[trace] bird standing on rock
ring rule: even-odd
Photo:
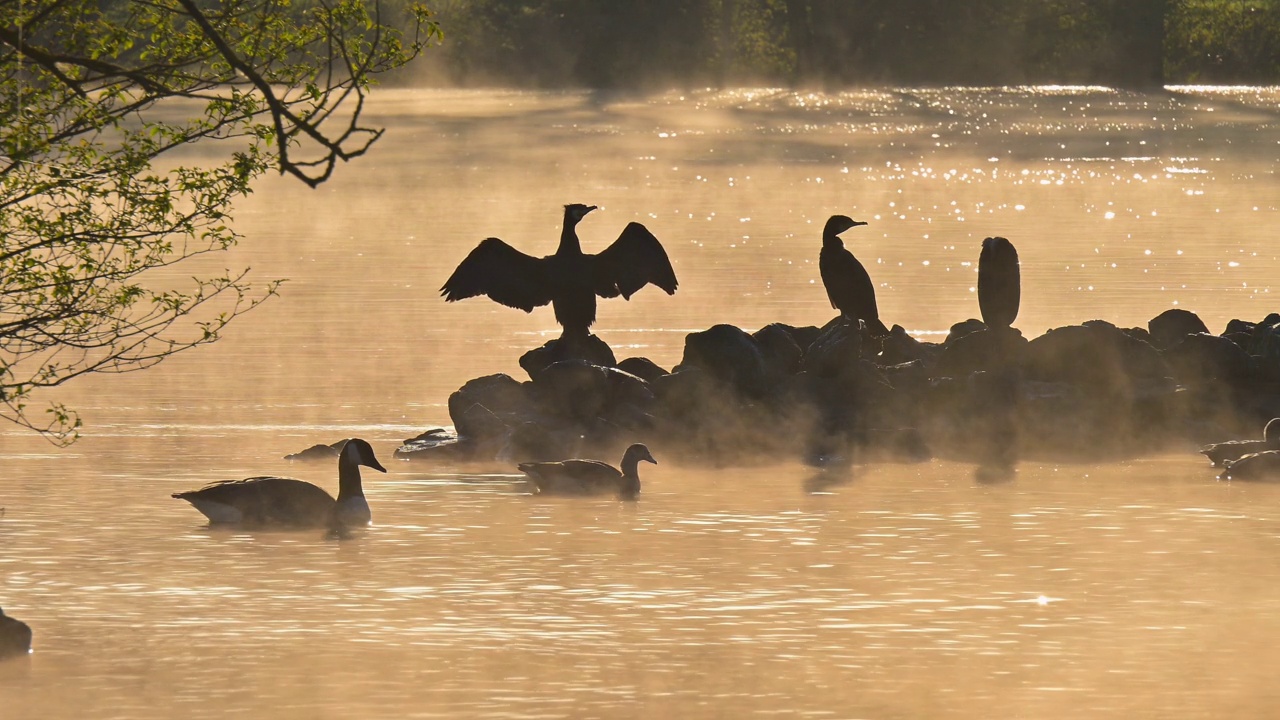
[[[1020,264],[1016,249],[1010,241],[1002,237],[992,237],[984,239],[979,260],[977,293],[983,322],[991,329],[1009,328],[1017,316],[1020,304]]]
[[[540,258],[524,254],[497,238],[485,239],[462,261],[440,290],[445,300],[451,302],[484,294],[500,304],[530,312],[536,307],[552,303],[556,319],[563,329],[562,338],[573,340],[585,339],[596,317],[596,297],[611,298],[620,295],[626,299],[650,282],[672,295],[677,290],[677,281],[668,257],[660,242],[643,224],[630,222],[615,242],[598,254],[583,253],[576,231],[577,224],[596,207],[582,204],[565,205],[563,226],[558,250],[552,255]]]
[[[866,225],[864,221],[856,221],[844,215],[833,215],[827,221],[823,231],[823,244],[819,258],[820,275],[832,306],[838,310],[851,321],[862,320],[874,337],[886,337],[890,332],[879,318],[874,286],[865,268],[845,246],[839,235],[852,227]]]

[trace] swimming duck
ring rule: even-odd
[[[518,464],[519,469],[527,474],[538,494],[590,495],[616,493],[620,499],[634,499],[640,493],[640,481],[638,475],[638,464],[641,460],[657,464],[649,450],[644,444],[636,443],[627,448],[621,460],[621,471],[601,461],[580,459],[573,459],[556,462],[531,462]]]
[[[172,497],[188,501],[209,519],[211,525],[238,524],[257,527],[270,526],[296,527],[351,526],[368,524],[372,516],[362,490],[359,466],[365,466],[385,473],[386,469],[378,462],[369,443],[361,439],[351,439],[344,445],[338,458],[339,478],[339,491],[337,499],[318,486],[296,479],[266,476],[241,480],[216,482],[194,491],[175,493]]]
[[[1280,450],[1269,450],[1260,452],[1249,453],[1237,459],[1226,461],[1224,471],[1220,474],[1219,479],[1240,480],[1280,480]]]
[[[536,307],[550,303],[567,339],[578,340],[586,338],[596,317],[596,297],[609,298],[621,295],[625,300],[650,282],[672,295],[677,289],[677,281],[668,257],[660,242],[643,224],[630,222],[615,242],[598,254],[583,253],[576,231],[577,223],[598,207],[581,204],[564,205],[563,229],[557,251],[552,255],[540,258],[524,254],[497,238],[485,239],[463,260],[441,288],[441,293],[448,303],[484,294],[500,304],[530,312]]]
[[[851,321],[862,320],[875,337],[889,336],[889,331],[879,319],[874,286],[865,268],[845,246],[839,235],[850,228],[868,224],[863,221],[856,221],[844,215],[832,215],[825,224],[822,237],[823,243],[819,256],[820,275],[832,306],[838,310]]]
[[[1236,440],[1217,443],[1204,446],[1199,452],[1207,456],[1212,462],[1213,466],[1224,467],[1227,462],[1236,460],[1248,454],[1273,450],[1280,450],[1280,418],[1274,418],[1265,425],[1263,432],[1263,440]]]
[[[990,237],[983,241],[979,261],[977,292],[983,322],[991,329],[1008,328],[1017,316],[1020,304],[1020,265],[1016,249],[1010,241],[1002,237]]]
[[[0,659],[20,655],[24,655],[30,653],[33,634],[29,626],[19,620],[5,615],[2,609],[0,609]]]

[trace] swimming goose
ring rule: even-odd
[[[879,319],[874,286],[865,268],[845,246],[839,235],[850,228],[868,224],[863,221],[856,221],[844,215],[832,215],[825,224],[822,237],[823,243],[819,258],[820,275],[827,292],[831,305],[851,321],[862,320],[875,337],[889,336],[889,331]]]
[[[1280,450],[1268,450],[1247,454],[1237,459],[1225,462],[1224,471],[1220,474],[1219,479],[1242,480],[1280,480]]]
[[[983,241],[979,260],[977,294],[983,322],[991,329],[1006,328],[1016,319],[1020,304],[1020,265],[1016,249],[1010,241],[1002,237],[990,237]]]
[[[497,238],[485,239],[462,261],[440,290],[445,300],[451,302],[481,295],[507,306],[530,312],[536,307],[551,303],[564,337],[574,339],[586,338],[596,317],[596,297],[611,298],[620,295],[626,299],[650,282],[672,295],[677,290],[677,281],[665,249],[643,224],[630,222],[614,243],[598,254],[587,254],[582,251],[576,231],[577,224],[597,206],[571,204],[564,207],[563,227],[558,249],[553,255],[539,258],[524,254]]]
[[[626,449],[621,462],[621,472],[606,463],[594,460],[574,459],[557,462],[531,462],[518,464],[519,469],[528,475],[538,494],[589,495],[615,493],[622,499],[634,499],[640,493],[640,483],[638,475],[638,464],[640,460],[658,464],[644,444],[635,443]]]
[[[31,648],[32,632],[29,626],[19,620],[5,615],[2,609],[0,609],[0,659],[13,656],[29,654]]]
[[[216,482],[198,490],[172,494],[174,498],[186,500],[207,517],[211,524],[237,524],[259,527],[265,526],[308,527],[365,525],[371,521],[371,514],[362,490],[359,466],[365,466],[385,473],[386,469],[379,464],[369,443],[360,439],[350,439],[343,447],[338,459],[339,477],[339,491],[337,499],[318,486],[296,479],[266,476],[241,480]]]
[[[1280,418],[1274,418],[1265,425],[1263,432],[1263,440],[1236,440],[1217,443],[1204,446],[1199,452],[1209,458],[1214,466],[1223,467],[1227,462],[1236,460],[1248,454],[1273,450],[1280,450]]]

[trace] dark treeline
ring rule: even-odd
[[[445,43],[427,62],[451,82],[539,87],[640,87],[758,83],[824,86],[870,83],[945,84],[1093,83],[1141,88],[1172,83],[1262,83],[1280,81],[1280,0],[857,0],[443,0],[428,2],[445,31]]]

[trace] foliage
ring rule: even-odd
[[[923,84],[1102,83],[1129,86],[1157,86],[1165,82],[1280,80],[1280,0],[820,0],[650,0],[638,4],[608,0],[439,0],[440,19],[450,32],[450,41],[437,56],[457,81],[542,86],[608,86],[728,84],[768,82],[839,85],[870,82]]]
[[[253,180],[272,168],[314,187],[329,178],[337,163],[362,155],[382,132],[363,123],[362,111],[372,77],[405,64],[438,30],[421,8],[394,22],[409,32],[394,31],[376,4],[358,0],[321,0],[295,5],[286,0],[115,0],[0,0],[0,416],[44,433],[59,443],[76,438],[79,416],[57,403],[39,420],[27,406],[33,392],[91,373],[127,372],[149,367],[172,354],[216,341],[229,322],[277,292],[276,281],[255,288],[244,269],[182,279],[174,266],[229,248],[239,239],[230,223],[232,202],[250,192]],[[219,142],[228,152],[213,167],[178,164],[180,147]]]

